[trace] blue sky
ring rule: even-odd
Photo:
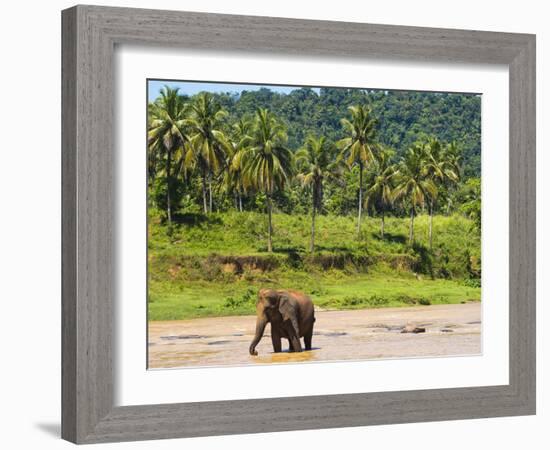
[[[215,93],[227,92],[240,94],[244,90],[253,91],[264,87],[276,92],[287,94],[300,87],[292,86],[254,85],[246,84],[194,82],[155,80],[148,80],[148,100],[152,101],[157,98],[162,88],[166,85],[172,88],[178,87],[181,94],[192,95],[204,91]],[[314,91],[319,92],[319,88],[313,88]]]

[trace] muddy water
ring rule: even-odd
[[[481,353],[481,303],[468,303],[455,305],[444,305],[347,311],[317,311],[312,351],[297,353],[287,353],[288,342],[283,339],[283,353],[273,353],[268,327],[257,349],[259,356],[250,356],[247,351],[255,329],[255,316],[246,316],[211,318],[176,321],[151,322],[149,326],[149,368],[160,368],[306,362],[336,360],[355,360],[406,357],[468,355]],[[424,333],[400,333],[407,324],[426,329]]]

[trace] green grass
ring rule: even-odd
[[[151,284],[149,310],[149,320],[174,320],[198,317],[253,314],[257,290],[262,286],[284,287],[298,289],[307,293],[313,298],[315,305],[325,309],[349,309],[459,303],[467,301],[480,301],[480,288],[466,286],[460,281],[437,279],[417,279],[413,276],[395,276],[381,273],[339,277],[332,274],[311,280],[304,280],[305,276],[297,276],[276,282],[252,283],[241,281],[234,283],[192,283],[178,288]]]
[[[361,237],[357,238],[355,217],[320,216],[317,227],[317,251],[313,256],[307,252],[310,228],[309,216],[274,214],[274,254],[266,253],[266,220],[263,214],[233,212],[208,216],[190,215],[179,217],[177,223],[169,227],[160,223],[158,216],[151,215],[149,226],[149,320],[172,320],[199,317],[246,314],[253,313],[257,290],[261,287],[292,288],[309,293],[318,307],[330,309],[346,309],[454,303],[480,299],[479,277],[480,257],[480,241],[469,220],[458,216],[434,218],[434,243],[432,252],[427,247],[427,216],[418,216],[415,222],[416,243],[412,247],[407,244],[408,219],[388,218],[386,222],[386,236],[383,241],[379,236],[379,219],[369,218],[365,220]]]

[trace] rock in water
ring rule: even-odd
[[[426,332],[426,328],[422,327],[418,327],[414,325],[407,325],[402,329],[401,333],[422,333]]]

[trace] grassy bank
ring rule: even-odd
[[[317,252],[313,255],[306,251],[309,241],[310,222],[308,217],[274,214],[274,254],[266,253],[266,220],[261,213],[234,213],[180,216],[173,226],[162,225],[156,216],[149,217],[149,320],[172,320],[199,317],[254,313],[255,294],[260,287],[294,288],[310,294],[319,308],[341,309],[457,303],[481,299],[478,279],[480,263],[480,243],[470,221],[459,216],[434,218],[434,234],[432,251],[427,246],[427,216],[418,216],[415,222],[416,244],[411,246],[407,244],[408,219],[387,218],[385,239],[379,237],[379,220],[367,217],[359,240],[355,231],[355,219],[351,217],[320,216],[317,229]]]
[[[374,274],[350,277],[327,276],[315,283],[310,281],[303,283],[282,280],[277,284],[286,287],[299,289],[310,294],[317,306],[326,309],[350,309],[458,303],[480,299],[480,288],[466,286],[461,282],[450,280],[418,280],[414,277],[394,277],[382,274]],[[149,320],[175,320],[198,317],[253,314],[257,291],[260,286],[267,286],[272,283],[252,284],[243,281],[229,284],[215,283],[192,283],[186,286],[164,286],[153,284],[150,296],[149,313]]]

